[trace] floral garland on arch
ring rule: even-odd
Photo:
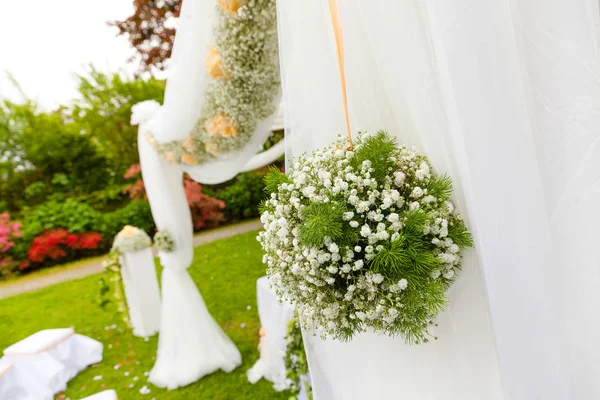
[[[159,144],[150,133],[147,138],[162,157],[173,163],[192,165],[202,164],[218,157],[223,154],[241,150],[249,141],[259,122],[273,114],[277,110],[274,101],[280,87],[278,58],[276,0],[217,0],[217,20],[213,34],[215,45],[207,50],[205,61],[207,73],[211,78],[200,118],[193,130],[184,140]]]
[[[265,226],[258,239],[266,253],[263,260],[268,266],[267,273],[278,295],[283,299],[297,305],[303,327],[340,340],[349,340],[355,334],[370,329],[392,335],[401,335],[408,344],[427,342],[431,336],[428,327],[432,320],[446,306],[446,292],[460,268],[462,251],[472,246],[472,238],[451,200],[452,182],[448,177],[434,174],[427,158],[416,151],[399,145],[384,131],[373,135],[359,134],[352,149],[346,147],[346,138],[340,138],[334,146],[298,157],[288,176],[274,170],[266,178],[267,189],[272,197],[264,203],[261,219]]]

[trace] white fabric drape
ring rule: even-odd
[[[220,369],[229,372],[241,364],[241,355],[235,346],[210,315],[198,290],[187,270],[193,258],[193,241],[191,216],[182,184],[183,172],[176,166],[162,160],[145,139],[145,131],[141,125],[138,143],[143,176],[154,219],[158,229],[168,231],[176,244],[175,252],[159,254],[161,263],[165,267],[162,274],[162,300],[161,321],[157,359],[148,380],[156,386],[172,389],[189,384],[208,374]]]
[[[400,340],[362,334],[349,344],[329,343],[313,337],[306,339],[316,399],[370,399],[399,397],[421,399],[584,399],[600,397],[600,384],[594,381],[600,367],[600,346],[594,339],[600,327],[599,265],[593,252],[600,215],[599,77],[598,32],[600,17],[596,0],[507,1],[476,0],[378,1],[338,0],[343,28],[351,124],[353,131],[386,129],[404,143],[418,146],[430,159],[437,171],[450,173],[455,184],[455,201],[472,228],[477,249],[465,259],[464,270],[449,294],[450,308],[437,319],[439,341],[418,347],[405,347]],[[288,163],[295,155],[326,145],[345,130],[331,23],[326,0],[290,1],[278,1]]]
[[[199,119],[210,77],[206,73],[204,64],[205,50],[214,44],[212,38],[212,29],[216,11],[216,2],[212,0],[195,0],[183,5],[172,56],[169,63],[169,72],[163,105],[144,125],[160,143],[183,139],[188,135]],[[249,142],[241,151],[223,156],[212,162],[198,166],[179,166],[195,180],[205,184],[217,184],[231,179],[239,173],[250,159],[260,151],[264,143],[271,133],[277,114],[273,115],[258,124]],[[274,104],[279,104],[281,99],[279,94],[274,100]]]
[[[172,57],[170,61],[164,104],[161,106],[154,102],[146,102],[135,107],[131,122],[139,124],[138,140],[143,179],[155,222],[159,229],[168,231],[174,239],[176,250],[171,253],[160,253],[161,264],[165,267],[162,279],[162,302],[161,323],[157,361],[150,375],[149,381],[160,387],[174,388],[192,383],[203,376],[219,369],[229,372],[241,364],[241,355],[235,346],[211,317],[194,283],[186,270],[193,261],[192,222],[182,183],[183,172],[187,172],[195,181],[207,184],[221,183],[234,177],[247,166],[260,167],[283,154],[282,145],[253,158],[262,148],[276,121],[276,114],[259,122],[250,140],[241,151],[224,155],[212,162],[196,166],[175,165],[162,160],[146,140],[147,133],[151,132],[159,143],[183,139],[188,135],[199,119],[209,81],[204,65],[205,49],[213,45],[212,32],[217,5],[214,0],[193,0],[183,4]],[[277,95],[273,104],[280,104],[281,95]]]
[[[280,302],[275,292],[269,287],[269,283],[267,277],[263,277],[257,280],[257,304],[261,327],[265,334],[261,341],[260,348],[260,358],[255,364],[247,373],[247,377],[251,383],[255,383],[263,377],[273,383],[273,389],[280,391],[290,388],[286,375],[287,373],[284,359],[287,347],[287,327],[294,314],[294,308],[291,304],[284,302]]]
[[[528,101],[527,108],[529,115],[545,206],[545,216],[549,222],[555,261],[544,270],[554,284],[559,310],[550,312],[561,326],[561,340],[566,344],[566,355],[563,361],[567,373],[572,397],[577,399],[600,398],[600,344],[597,339],[600,329],[600,294],[600,263],[595,251],[600,223],[600,101],[600,15],[599,2],[594,0],[544,2],[540,1],[512,2],[512,7],[521,68]]]
[[[147,248],[136,252],[125,253],[120,256],[121,272],[128,308],[129,317],[133,330],[133,335],[141,337],[146,337],[151,336],[158,332],[160,324],[160,309],[161,303],[160,294],[152,248]]]

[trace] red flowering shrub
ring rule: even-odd
[[[186,173],[184,176],[184,187],[188,203],[192,216],[194,230],[198,230],[217,226],[225,219],[222,211],[225,207],[225,203],[221,200],[202,193],[202,185],[194,181]],[[124,190],[133,200],[147,198],[143,181],[140,176],[141,172],[141,168],[139,164],[135,164],[130,167],[124,176],[125,179],[129,179],[138,178],[135,182],[127,186]]]
[[[184,182],[184,186],[193,221],[194,230],[198,230],[206,228],[216,227],[223,221],[224,217],[222,210],[225,208],[225,202],[202,193],[202,186],[198,183],[194,181],[186,175]]]
[[[34,238],[32,244],[27,253],[27,259],[18,266],[21,271],[35,267],[37,268],[49,264],[54,264],[58,261],[62,262],[70,259],[86,255],[94,250],[98,250],[102,241],[100,234],[96,232],[89,232],[73,234],[62,228],[60,228],[46,231]]]

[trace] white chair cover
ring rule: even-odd
[[[11,362],[0,360],[0,399],[23,400],[53,400],[53,394],[49,388],[41,386],[23,368],[16,366]]]
[[[405,347],[400,340],[361,334],[350,344],[322,342],[315,338],[306,339],[315,399],[431,398],[442,399],[578,399],[599,398],[600,344],[595,338],[600,330],[600,315],[594,311],[600,306],[600,277],[594,252],[600,218],[600,115],[599,2],[590,0],[477,0],[376,1],[338,0],[343,28],[351,124],[353,131],[386,129],[405,144],[418,146],[430,159],[437,171],[450,173],[455,185],[455,201],[474,232],[476,252],[466,259],[463,272],[449,294],[450,308],[437,319],[439,341],[418,347]],[[290,163],[293,156],[328,144],[345,129],[333,36],[327,0],[278,1],[283,88],[286,107],[286,150]]]
[[[129,313],[130,322],[135,336],[144,337],[152,336],[159,330],[160,322],[160,308],[161,304],[159,288],[152,248],[147,248],[140,251],[129,253],[124,253],[120,258],[121,272]]]
[[[286,337],[288,324],[293,317],[294,311],[294,307],[288,303],[280,302],[276,294],[269,287],[269,283],[267,277],[262,277],[257,280],[257,298],[258,310],[261,326],[265,334],[261,341],[260,358],[247,373],[248,378],[251,383],[255,383],[263,377],[273,383],[273,388],[278,391],[284,390],[289,387],[286,376],[286,370],[284,359],[286,353],[287,345]]]
[[[101,392],[85,398],[81,400],[118,400],[117,393],[113,390],[108,390]]]
[[[36,333],[4,350],[4,356],[0,361],[3,365],[12,364],[12,368],[6,372],[12,374],[12,378],[6,380],[0,375],[0,393],[6,390],[4,385],[20,388],[15,391],[22,396],[14,399],[52,399],[53,395],[65,390],[68,381],[90,365],[100,362],[102,358],[102,344],[85,336],[75,334],[72,328],[44,330]],[[10,397],[0,397],[4,399],[13,399]]]

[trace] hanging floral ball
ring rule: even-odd
[[[462,250],[472,246],[472,239],[463,220],[450,200],[452,189],[451,178],[434,174],[427,159],[416,150],[400,146],[386,133],[381,131],[373,135],[359,133],[352,150],[348,149],[344,138],[340,138],[335,145],[297,158],[287,176],[274,169],[266,178],[267,190],[271,192],[270,198],[264,203],[261,218],[265,228],[257,237],[265,252],[263,260],[268,266],[267,273],[277,294],[298,307],[303,327],[340,340],[348,340],[355,334],[370,329],[393,336],[400,335],[409,343],[421,343],[429,340],[428,327],[433,317],[445,308],[446,292],[460,270]]]

